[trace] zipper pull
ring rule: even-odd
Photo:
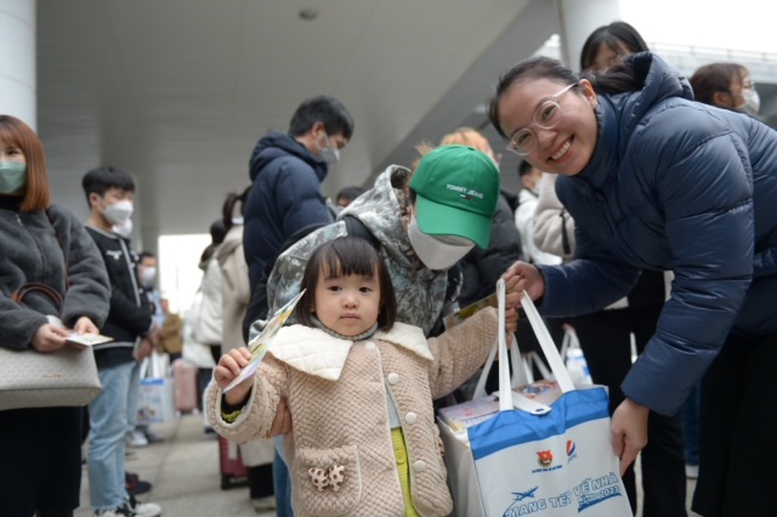
[[[20,226],[24,226],[24,225],[18,212],[17,211],[16,216],[17,220],[20,225]]]

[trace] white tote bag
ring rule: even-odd
[[[499,406],[498,398],[493,395],[486,395],[485,390],[486,381],[498,353],[500,359],[497,364],[506,368],[508,364],[497,340],[492,349],[481,373],[471,401],[441,409],[438,418],[438,425],[444,445],[445,461],[448,472],[448,483],[453,496],[455,517],[476,517],[485,515],[482,503],[466,426],[491,418],[497,413]],[[522,386],[530,383],[530,370],[524,362],[516,341],[512,340],[510,346],[510,362],[513,373],[509,388]],[[499,302],[500,326],[500,335],[504,337],[504,292],[503,281],[496,285]]]
[[[632,515],[619,470],[619,461],[612,450],[607,391],[601,386],[576,389],[563,362],[529,296],[524,292],[522,303],[548,361],[561,393],[556,400],[547,404],[541,404],[518,393],[509,393],[505,368],[500,365],[500,408],[496,416],[467,429],[483,508],[487,516],[513,516],[524,515],[562,517],[584,515],[588,517],[615,517]]]

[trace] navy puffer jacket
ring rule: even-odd
[[[541,309],[547,315],[579,314],[598,310],[627,294],[635,283],[641,269],[675,271],[671,297],[663,309],[655,333],[621,385],[627,397],[664,415],[675,414],[722,346],[729,332],[753,337],[777,334],[777,131],[741,114],[694,102],[689,84],[679,72],[656,56],[646,53],[633,57],[632,64],[645,75],[643,90],[610,96],[600,95],[596,112],[600,133],[592,161],[577,176],[557,178],[557,194],[576,221],[576,260],[564,267],[542,266],[547,286]]]
[[[259,140],[252,154],[249,164],[249,175],[253,183],[245,208],[244,249],[252,288],[256,286],[267,263],[276,256],[285,239],[300,229],[310,224],[331,222],[332,218],[326,206],[321,184],[328,172],[327,164],[319,158],[314,156],[299,142],[287,134],[280,132],[273,132]]]

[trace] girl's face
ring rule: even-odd
[[[597,71],[603,71],[617,64],[625,57],[632,55],[633,53],[620,44],[618,44],[615,49],[606,43],[602,43],[597,51],[593,61],[591,64],[590,69]]]
[[[320,273],[316,287],[314,299],[314,312],[323,325],[340,334],[347,336],[356,336],[369,330],[377,321],[380,310],[381,291],[379,283],[375,276],[348,275],[336,277],[331,277],[325,267]]]
[[[20,164],[26,164],[26,157],[20,148],[6,141],[4,138],[0,137],[0,162],[10,162]]]
[[[524,158],[533,166],[541,171],[571,176],[579,173],[589,162],[594,152],[598,137],[598,124],[593,110],[597,103],[597,98],[589,81],[581,79],[579,86],[558,97],[556,101],[561,108],[561,117],[557,125],[549,129],[543,129],[534,124],[535,114],[541,104],[560,92],[568,85],[555,80],[542,78],[522,80],[514,84],[504,93],[499,101],[500,125],[509,139],[523,128],[529,128],[533,133],[537,144]]]

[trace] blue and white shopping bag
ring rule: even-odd
[[[558,399],[548,405],[541,404],[510,390],[506,364],[500,366],[500,411],[495,417],[467,429],[483,508],[487,516],[511,517],[528,515],[562,517],[567,516],[608,517],[631,516],[631,510],[619,472],[619,461],[612,450],[608,398],[605,388],[597,386],[581,389],[575,388],[560,356],[530,298],[524,293],[522,304],[533,327],[562,393]]]

